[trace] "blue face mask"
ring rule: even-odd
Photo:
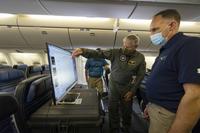
[[[156,34],[150,36],[150,38],[153,44],[156,45],[164,45],[166,42],[166,40],[163,36],[161,32],[160,33],[156,33]]]

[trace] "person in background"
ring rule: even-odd
[[[121,109],[122,119],[122,128],[125,133],[129,133],[130,131],[131,123],[132,103],[132,99],[136,92],[139,85],[145,74],[145,71],[146,67],[144,55],[137,51],[136,49],[138,46],[139,42],[139,38],[135,35],[129,35],[125,37],[124,36],[122,48],[116,49],[112,49],[97,51],[89,49],[81,48],[75,49],[72,54],[73,57],[77,57],[81,55],[87,58],[100,58],[107,59],[111,61],[111,73],[109,83],[110,94],[109,99],[109,117],[110,127],[111,133],[119,133],[120,131],[120,118],[119,109]]]
[[[105,68],[105,70],[109,69],[109,68],[108,64],[109,65],[106,61],[105,59],[99,58],[88,58],[87,62],[86,60],[85,69],[85,77],[88,84],[88,87],[91,88],[97,89],[98,93],[99,91],[100,96],[102,95],[103,91],[103,82],[102,78],[104,70]],[[96,50],[100,50],[99,48]]]
[[[154,15],[150,26],[151,40],[153,44],[162,46],[160,50],[159,55],[156,59],[149,77],[146,84],[147,95],[149,102],[144,112],[145,116],[150,118],[150,124],[149,133],[199,133],[200,131],[199,125],[200,113],[200,38],[196,37],[187,36],[180,32],[178,32],[180,24],[181,16],[176,10],[172,9],[168,9],[158,13]]]

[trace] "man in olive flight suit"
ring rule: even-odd
[[[145,74],[145,70],[146,68],[144,55],[137,51],[136,50],[137,47],[139,43],[139,38],[135,35],[129,35],[123,39],[123,47],[119,49],[113,49],[97,51],[89,49],[79,48],[73,51],[72,55],[73,57],[77,57],[80,55],[85,56],[83,57],[90,58],[95,57],[107,59],[111,61],[111,73],[109,85],[110,90],[109,105],[109,117],[111,133],[119,133],[120,131],[120,118],[119,109],[120,109],[122,116],[122,123],[123,127],[122,128],[125,133],[129,133],[130,131],[131,123],[132,103],[132,99],[135,94],[138,87]]]

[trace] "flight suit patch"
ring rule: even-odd
[[[125,55],[121,55],[120,57],[120,61],[125,62],[127,59]]]
[[[133,60],[129,60],[128,63],[128,65],[135,65],[136,63],[137,62]]]

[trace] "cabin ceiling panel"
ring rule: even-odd
[[[182,20],[187,21],[200,21],[200,16],[199,12],[200,8],[200,5],[196,5],[184,4],[186,5],[181,4],[177,4],[171,3],[173,4],[156,3],[140,3],[133,14],[131,18],[136,19],[151,19],[153,15],[154,15],[160,11],[166,9],[177,9],[180,13],[182,17]]]
[[[174,3],[179,4],[177,3],[182,4],[200,4],[200,1],[198,0],[90,0],[90,2],[97,2],[95,3],[100,2],[109,3],[107,2],[112,3],[117,3],[121,4],[125,3],[129,3],[129,4],[137,1],[148,2],[152,2],[167,3]],[[88,2],[88,0],[43,0],[46,1],[58,1],[73,2]]]
[[[70,34],[72,42],[74,48],[82,47],[85,46],[83,47],[96,48],[98,47],[103,48],[112,48],[114,40],[114,32],[111,30],[93,30],[85,31],[81,31],[78,29],[70,29]]]
[[[0,29],[0,48],[17,48],[21,47],[25,48],[28,47],[23,39],[20,34],[17,27],[8,28],[7,26],[1,26]]]
[[[23,14],[47,14],[40,5],[38,1],[39,0],[1,0],[0,7],[0,12],[2,13],[6,13]]]
[[[130,14],[134,7],[134,3],[130,4],[121,4],[111,3],[113,4],[107,3],[99,3],[85,2],[87,3],[81,2],[77,2],[55,1],[49,1],[43,0],[43,3],[50,13],[51,14],[56,15],[73,16],[78,16],[95,17],[99,17],[118,18],[127,18],[129,14]]]

